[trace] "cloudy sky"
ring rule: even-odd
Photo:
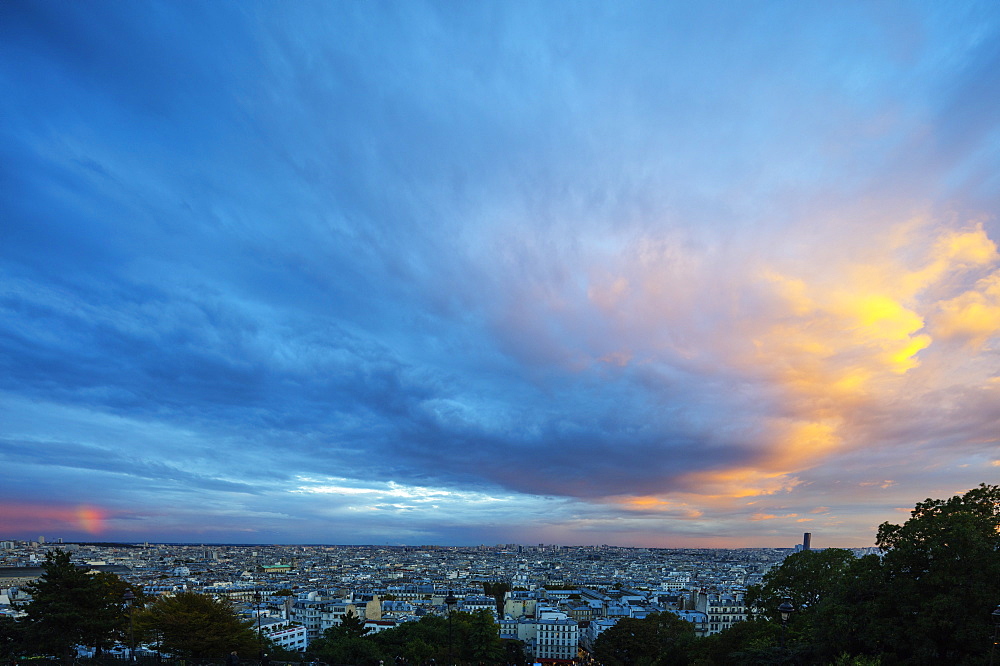
[[[0,7],[0,537],[214,542],[432,544],[543,543],[667,546],[792,546],[809,530],[815,546],[867,546],[882,521],[901,522],[916,502],[1000,480],[1000,6],[995,2],[85,2],[12,1]]]

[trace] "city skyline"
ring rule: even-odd
[[[0,538],[130,542],[611,545],[674,548],[787,547],[810,531],[816,547],[870,547],[880,522],[902,523],[919,500],[949,497],[1000,477],[1000,7],[993,3],[528,3],[64,3],[38,0],[0,3],[0,429]]]

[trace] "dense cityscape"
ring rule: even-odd
[[[707,549],[654,549],[607,546],[503,545],[468,547],[417,546],[413,547],[307,545],[121,544],[51,543],[41,536],[36,542],[0,541],[1,612],[13,615],[29,597],[17,587],[40,575],[45,552],[54,548],[68,552],[78,564],[114,572],[152,596],[190,590],[229,599],[255,616],[254,594],[259,592],[262,630],[282,647],[303,652],[325,630],[340,623],[347,611],[355,612],[371,631],[383,631],[428,614],[445,612],[445,599],[452,594],[459,610],[490,610],[502,636],[522,640],[535,659],[576,659],[578,647],[589,647],[600,633],[623,617],[642,618],[652,613],[670,611],[693,623],[698,636],[718,633],[746,617],[743,597],[748,585],[761,584],[764,574],[804,545],[787,548]],[[484,582],[508,582],[511,588],[500,613],[494,598],[484,595]],[[539,637],[551,626],[566,627],[569,639],[555,645]]]

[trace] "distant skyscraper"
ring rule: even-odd
[[[44,544],[45,542],[45,538],[44,536],[40,536],[38,542],[40,544]]]
[[[805,532],[803,538],[802,550],[807,551],[811,550],[811,533]]]

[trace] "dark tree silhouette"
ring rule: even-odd
[[[607,666],[682,666],[689,663],[695,638],[695,630],[691,623],[670,612],[652,613],[644,619],[624,618],[600,634],[595,642],[593,652],[594,658]]]
[[[256,655],[259,645],[253,620],[241,620],[228,600],[218,600],[206,595],[190,592],[183,592],[172,597],[161,597],[136,616],[136,629],[145,635],[158,637],[162,650],[182,658],[223,658],[235,649],[240,655]]]
[[[991,641],[990,613],[1000,600],[1000,486],[982,484],[976,488],[946,500],[928,499],[917,504],[909,519],[901,525],[885,523],[879,527],[876,544],[883,549],[884,594],[880,596],[877,613],[884,625],[885,646],[907,663],[979,664],[987,656]]]
[[[72,563],[69,553],[61,551],[48,551],[43,567],[44,573],[40,579],[26,586],[26,590],[32,598],[25,608],[25,637],[34,647],[35,651],[58,655],[66,664],[72,660],[75,645],[99,646],[106,644],[127,622],[126,612],[121,596],[116,596],[111,590],[112,581],[121,582],[117,577],[97,577],[89,574],[86,569]]]

